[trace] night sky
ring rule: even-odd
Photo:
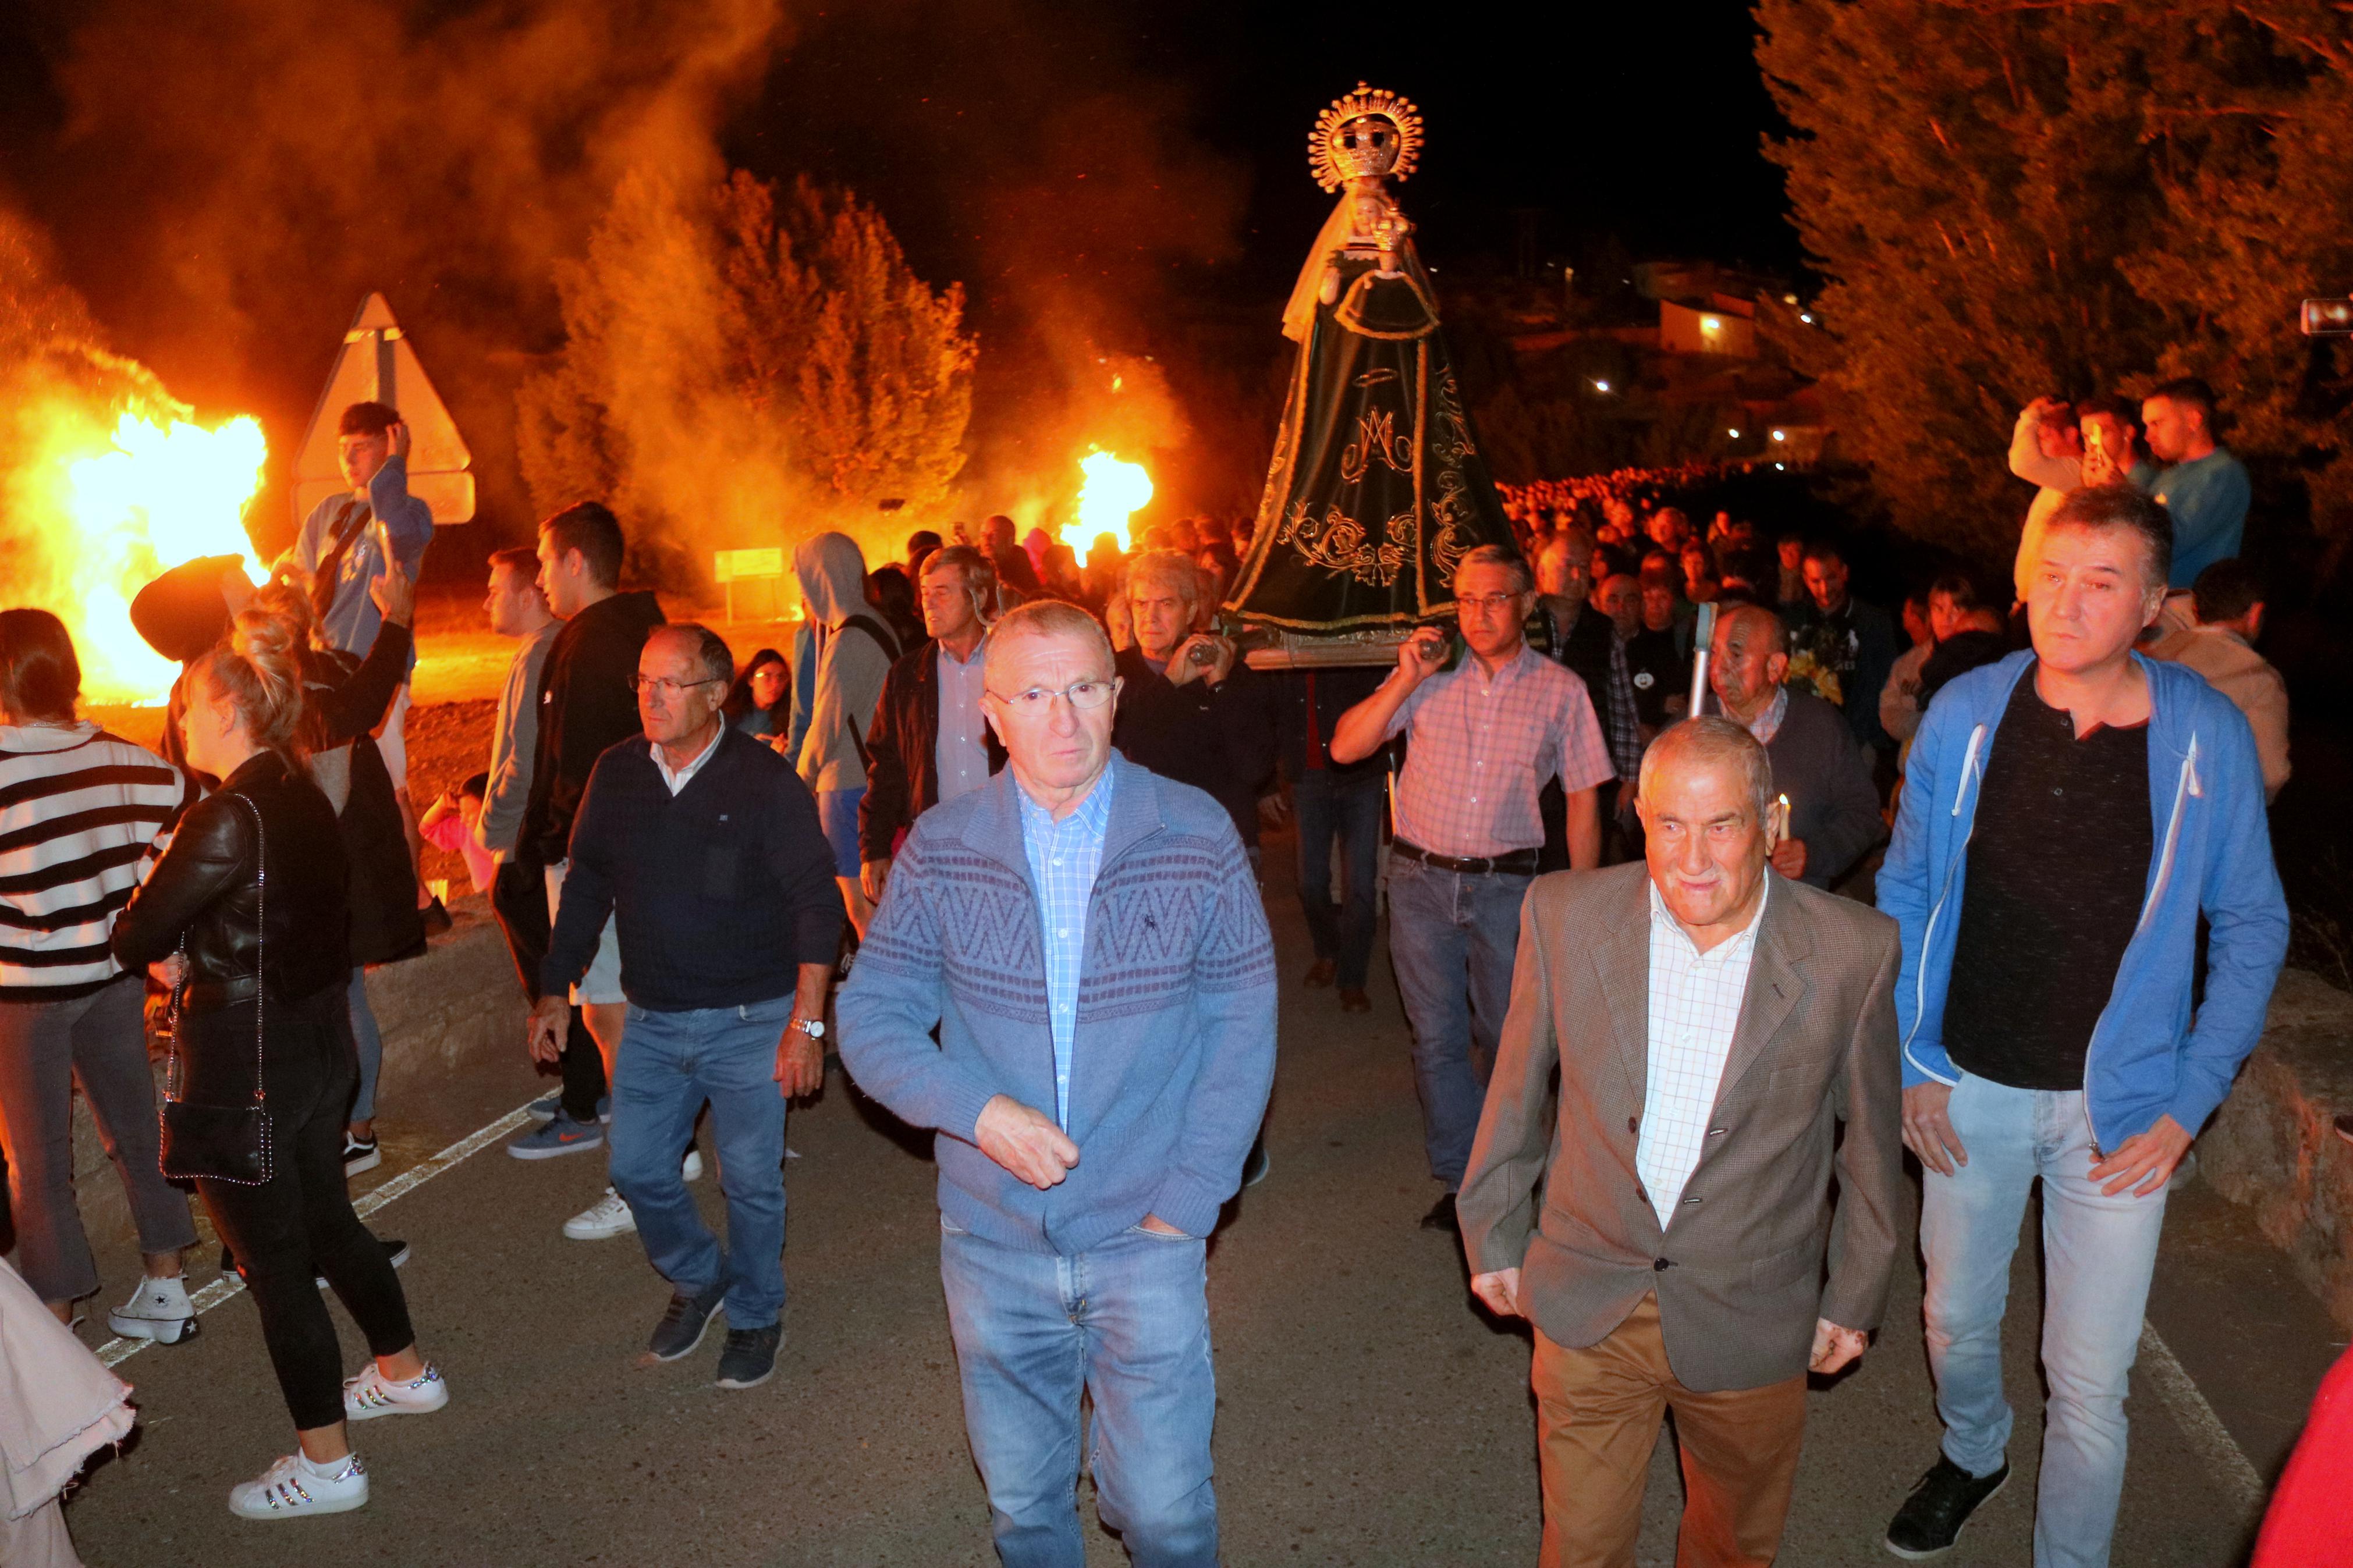
[[[147,362],[202,413],[259,412],[282,454],[309,416],[330,355],[363,292],[385,290],[475,443],[487,505],[509,531],[529,521],[512,457],[512,386],[561,344],[554,263],[580,251],[604,200],[597,165],[632,95],[673,80],[703,39],[755,16],[747,77],[695,102],[667,155],[699,180],[729,166],[849,185],[884,214],[922,278],[965,285],[982,350],[971,442],[982,482],[1059,464],[1082,371],[1098,352],[1160,356],[1197,434],[1222,457],[1216,494],[1247,489],[1272,431],[1268,399],[1289,356],[1275,315],[1332,201],[1308,177],[1305,138],[1319,110],[1362,79],[1415,99],[1428,121],[1422,168],[1398,192],[1444,294],[1467,274],[1509,266],[1531,233],[1538,258],[1577,265],[1581,283],[1647,257],[1708,258],[1789,274],[1800,262],[1777,174],[1757,150],[1775,118],[1756,70],[1749,14],[1732,0],[1632,6],[1149,5],[999,0],[232,0],[195,11],[142,0],[37,0],[0,10],[0,199],[45,232],[58,275],[88,300],[109,347]],[[577,26],[579,60],[530,56],[528,39]]]

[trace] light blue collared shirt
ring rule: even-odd
[[[1019,805],[1024,844],[1037,889],[1044,943],[1056,1089],[1056,1121],[1067,1131],[1076,997],[1080,984],[1091,892],[1103,858],[1112,791],[1112,772],[1107,768],[1076,809],[1059,822],[1015,783],[1011,787]]]

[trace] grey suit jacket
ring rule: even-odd
[[[1805,1370],[1817,1317],[1859,1331],[1878,1326],[1896,1252],[1895,1211],[1901,1194],[1900,1071],[1893,987],[1901,954],[1895,921],[1874,910],[1773,875],[1740,1017],[1699,1163],[1663,1231],[1641,1187],[1635,1162],[1647,1080],[1650,911],[1646,866],[1538,877],[1525,901],[1509,1013],[1458,1210],[1473,1271],[1521,1268],[1520,1302],[1545,1334],[1573,1349],[1607,1338],[1647,1292],[1656,1290],[1669,1363],[1682,1384],[1699,1392],[1766,1386]],[[1840,1186],[1835,1213],[1828,1199],[1833,1170]],[[1559,1068],[1556,1112],[1549,1082]]]

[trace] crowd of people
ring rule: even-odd
[[[1421,1226],[1459,1237],[1479,1302],[1532,1322],[1546,1564],[1630,1563],[1651,1446],[1672,1409],[1687,1486],[1679,1562],[1771,1562],[1799,1467],[1808,1376],[1837,1373],[1886,1332],[1907,1147],[1924,1169],[1925,1336],[1946,1437],[1885,1536],[1898,1556],[1936,1555],[2010,1475],[2000,1338],[2011,1254],[2031,1190],[2043,1191],[2046,1407],[2034,1557],[2044,1568],[2106,1563],[2121,1495],[2126,1391],[2169,1181],[2259,1034],[2288,929],[2263,810],[2286,772],[2284,688],[2256,652],[2263,595],[2236,551],[2245,504],[2202,387],[2171,383],[2146,403],[2030,407],[2011,459],[2036,487],[2010,605],[1948,573],[1891,614],[1856,595],[1839,545],[1656,505],[1678,471],[1516,491],[1520,547],[1481,545],[1454,570],[1452,625],[1415,630],[1386,668],[1253,668],[1216,620],[1248,530],[1188,519],[1087,557],[993,516],[972,540],[919,531],[895,563],[820,531],[792,552],[805,613],[786,647],[738,651],[623,582],[629,540],[609,507],[575,503],[490,561],[484,615],[515,647],[482,773],[413,825],[467,852],[513,953],[532,1055],[560,1078],[507,1152],[530,1161],[605,1152],[609,1189],[561,1230],[582,1243],[634,1235],[668,1291],[646,1352],[678,1362],[725,1321],[714,1384],[748,1391],[774,1374],[783,1329],[786,1115],[839,1057],[860,1090],[936,1139],[944,1292],[971,1445],[1003,1562],[1076,1568],[1082,1395],[1102,1518],[1145,1563],[1218,1562],[1206,1246],[1229,1198],[1264,1177],[1279,983],[1261,879],[1262,831],[1289,825],[1313,962],[1297,980],[1365,1013],[1383,897],[1435,1194]],[[228,1500],[241,1517],[279,1521],[362,1507],[369,1486],[346,1424],[446,1405],[395,1270],[406,1249],[360,1225],[345,1182],[375,1154],[364,969],[415,950],[426,925],[398,739],[423,545],[396,413],[360,404],[343,417],[346,480],[268,587],[213,564],[142,596],[142,628],[184,665],[159,756],[76,718],[76,652],[54,616],[0,611],[0,1106],[25,1286],[62,1323],[100,1286],[71,1192],[68,1083],[81,1081],[131,1199],[145,1267],[113,1330],[170,1344],[193,1337],[186,1176],[252,1292],[298,1442]],[[148,987],[171,997],[174,1071],[159,1137],[141,1011]],[[72,1562],[52,1500],[5,1525],[39,1563]],[[715,1234],[691,1193],[707,1114],[726,1218]],[[317,1280],[350,1310],[371,1359],[347,1379]],[[99,1380],[84,1431],[114,1430],[121,1390]]]

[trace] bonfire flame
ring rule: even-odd
[[[267,578],[243,525],[244,511],[260,487],[267,448],[261,427],[251,416],[234,418],[210,430],[177,417],[160,424],[125,411],[112,432],[112,449],[69,464],[65,499],[72,541],[58,541],[58,575],[69,584],[69,597],[57,609],[73,631],[88,699],[100,702],[153,703],[162,700],[179,670],[140,638],[129,617],[130,600],[161,572],[205,555],[236,555],[257,584]]]
[[[1083,562],[1099,536],[1112,534],[1123,554],[1131,550],[1128,517],[1151,500],[1155,489],[1144,466],[1121,459],[1112,453],[1099,450],[1090,454],[1079,465],[1085,477],[1078,500],[1078,520],[1061,528],[1060,539]]]

